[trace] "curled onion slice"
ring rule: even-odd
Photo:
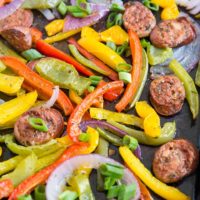
[[[46,102],[44,102],[46,103],[42,105],[42,107],[47,108],[51,108],[55,103],[59,95],[59,86],[55,86],[53,90],[53,92],[51,98]]]
[[[50,9],[38,9],[47,20],[50,21],[54,19],[55,19],[55,17],[53,13]]]
[[[72,175],[74,170],[81,166],[86,166],[90,167],[94,169],[98,169],[102,164],[107,163],[123,166],[118,162],[112,159],[101,156],[97,154],[91,154],[89,155],[82,155],[74,157],[66,161],[54,170],[53,172],[50,176],[47,182],[46,191],[46,196],[47,200],[53,200],[58,199],[59,194],[63,193],[63,189],[68,181]],[[130,184],[135,183],[136,187],[135,197],[130,200],[138,200],[140,197],[140,191],[138,183],[136,179],[132,173],[131,174],[130,170],[124,167],[124,175],[121,182],[127,185]]]

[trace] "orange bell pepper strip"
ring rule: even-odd
[[[31,27],[30,30],[32,38],[32,42],[34,45],[37,41],[42,39],[42,32],[38,29],[35,27]]]
[[[91,76],[95,74],[87,68],[82,65],[74,59],[74,58],[58,49],[42,40],[38,40],[36,43],[36,49],[42,53],[43,54],[47,56],[56,58],[64,61],[74,66],[77,70],[79,72],[87,76]]]
[[[0,0],[0,7],[4,6],[5,4],[10,3],[13,1],[11,0]]]
[[[74,142],[79,142],[78,137],[81,133],[81,131],[79,127],[79,125],[85,113],[90,107],[93,104],[94,100],[100,96],[101,96],[107,92],[107,91],[116,89],[124,86],[122,81],[113,81],[115,82],[111,82],[107,83],[104,85],[95,89],[92,93],[88,94],[83,100],[75,109],[70,116],[69,120],[68,121],[67,132],[69,136]]]
[[[0,59],[7,67],[11,69],[18,75],[24,77],[24,81],[22,87],[30,91],[37,90],[38,93],[41,98],[48,99],[50,98],[53,92],[53,90],[54,84],[49,81],[43,78],[29,68],[22,62],[18,59],[14,57],[4,56],[2,57],[0,57]],[[59,107],[64,111],[65,115],[69,115],[72,112],[73,108],[73,107],[70,101],[63,91],[60,90],[59,95],[57,101],[56,101]]]
[[[12,181],[9,179],[4,179],[6,180],[1,180],[0,183],[0,199],[2,199],[8,197],[14,189],[14,187]]]
[[[33,175],[29,177],[17,186],[13,191],[9,197],[9,200],[17,200],[18,197],[29,193],[37,186],[45,182],[48,178],[55,168],[65,161],[75,156],[86,152],[87,153],[88,144],[86,143],[77,143],[79,144],[74,144],[65,150],[65,151],[61,157],[57,161],[45,168]]]
[[[131,30],[128,31],[128,32],[130,40],[130,44],[133,60],[133,64],[131,74],[132,78],[132,82],[128,84],[125,91],[123,96],[119,102],[117,103],[115,107],[118,112],[120,112],[126,108],[126,107],[132,100],[137,91],[140,82],[140,78],[142,66],[142,46],[141,46],[139,38],[135,32]]]
[[[109,74],[108,76],[111,80],[116,81],[114,80],[119,80],[118,75],[115,71],[111,69],[101,61],[90,53],[85,49],[79,45],[75,39],[73,38],[71,38],[67,41],[71,44],[75,45],[75,46],[81,54],[91,61],[100,68],[105,71]]]

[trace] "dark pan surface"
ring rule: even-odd
[[[168,121],[176,121],[177,131],[176,138],[185,138],[189,140],[199,148],[200,139],[199,135],[200,125],[200,117],[195,121],[192,120],[191,113],[189,109],[188,103],[185,101],[183,108],[181,112],[174,116],[169,118],[165,118],[161,117],[162,124]],[[199,181],[200,177],[200,170],[199,168],[198,173],[190,175],[191,176],[187,177],[182,181],[177,184],[173,185],[189,196],[194,200],[200,200],[200,185]],[[152,147],[141,145],[142,149],[142,153],[143,159],[142,161],[147,168],[151,170],[153,157],[155,151],[158,147]],[[36,12],[34,13],[35,17],[34,25],[44,32],[44,25],[48,23],[40,13]],[[142,96],[140,100],[145,100],[149,101],[149,89],[150,79],[147,80]],[[67,41],[61,42],[53,44],[58,48],[68,53],[67,46]],[[114,106],[116,102],[111,103],[105,102],[105,108],[110,110],[114,110]],[[111,148],[116,149],[116,154],[112,157],[118,161],[122,161],[117,151],[117,147],[111,146]],[[101,200],[105,199],[105,194],[96,192],[96,199]],[[94,27],[99,30],[103,30],[104,26],[104,19],[99,24]],[[1,159],[2,160],[12,156],[10,152],[6,151],[5,146],[4,149],[6,152]],[[92,186],[95,191],[96,180],[92,178]],[[152,193],[155,200],[162,199],[156,195]],[[133,108],[127,113],[135,113]],[[196,70],[193,70],[191,74],[194,77]],[[198,87],[198,91],[200,94],[200,90]]]

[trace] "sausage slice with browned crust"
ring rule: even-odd
[[[150,100],[153,106],[158,113],[165,116],[170,116],[179,112],[181,109],[183,105],[185,97],[185,90],[183,85],[179,79],[176,76],[172,75],[168,75],[166,76],[161,76],[158,78],[152,81],[150,85]]]
[[[17,141],[21,144],[26,146],[33,145],[37,145],[45,143],[49,141],[54,138],[59,137],[63,130],[64,126],[64,121],[62,116],[60,112],[55,109],[49,108],[51,109],[39,107],[41,108],[35,108],[30,110],[25,113],[19,118],[15,124],[14,129],[14,134]],[[44,121],[48,128],[48,132],[43,132],[35,129],[30,125],[28,121],[29,117],[40,118]]]
[[[173,48],[179,46],[185,45],[191,43],[189,42],[193,41],[196,36],[196,33],[194,28],[191,22],[185,17],[180,17],[180,18],[172,20],[167,20],[159,23],[153,30],[150,35],[150,39],[153,44],[157,47],[162,48],[169,47]]]
[[[189,141],[185,139],[176,139],[165,144],[159,148],[156,152],[154,156],[153,165],[153,171],[156,177],[160,180],[166,183],[173,183],[178,181],[182,179],[186,176],[192,173],[197,167],[199,158],[199,154],[197,148]]]
[[[123,20],[125,28],[128,30],[130,29],[137,33],[137,34],[140,38],[144,37],[149,36],[149,35],[156,24],[156,20],[154,16],[150,10],[142,4],[139,2],[129,2],[125,4],[125,11],[123,16]]]

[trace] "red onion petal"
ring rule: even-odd
[[[116,164],[122,166],[120,163],[112,159],[108,158],[95,154],[91,154],[89,155],[82,155],[74,157],[66,161],[56,168],[50,176],[47,182],[46,189],[46,196],[47,200],[53,200],[58,199],[59,193],[60,195],[63,191],[64,186],[65,187],[66,183],[72,175],[74,170],[81,166],[85,165],[95,169],[98,169],[102,164],[107,163]],[[136,185],[136,190],[135,197],[130,200],[138,200],[140,197],[140,191],[138,183],[136,179],[132,173],[131,174],[130,170],[124,167],[124,175],[122,179],[123,183],[128,185],[129,184],[135,183]]]
[[[38,9],[48,21],[50,21],[54,19],[55,19],[55,17],[53,13],[50,9]]]
[[[42,105],[42,107],[47,108],[51,108],[55,103],[59,95],[59,86],[55,86],[53,90],[53,93],[50,99],[46,102],[44,102],[46,103]]]
[[[34,60],[29,62],[28,61],[27,66],[33,71],[34,71],[36,64],[41,60]]]
[[[21,7],[21,6],[25,0],[13,0],[11,3],[7,4],[4,6],[0,7],[0,20],[4,19],[14,13],[17,9]]]
[[[92,11],[93,11],[92,14],[84,18],[76,18],[70,15],[67,15],[65,19],[65,23],[63,31],[66,32],[72,30],[78,29],[84,27],[84,26],[88,26],[92,25],[96,23],[102,18],[108,14],[109,10],[106,5],[102,4],[90,4]]]

